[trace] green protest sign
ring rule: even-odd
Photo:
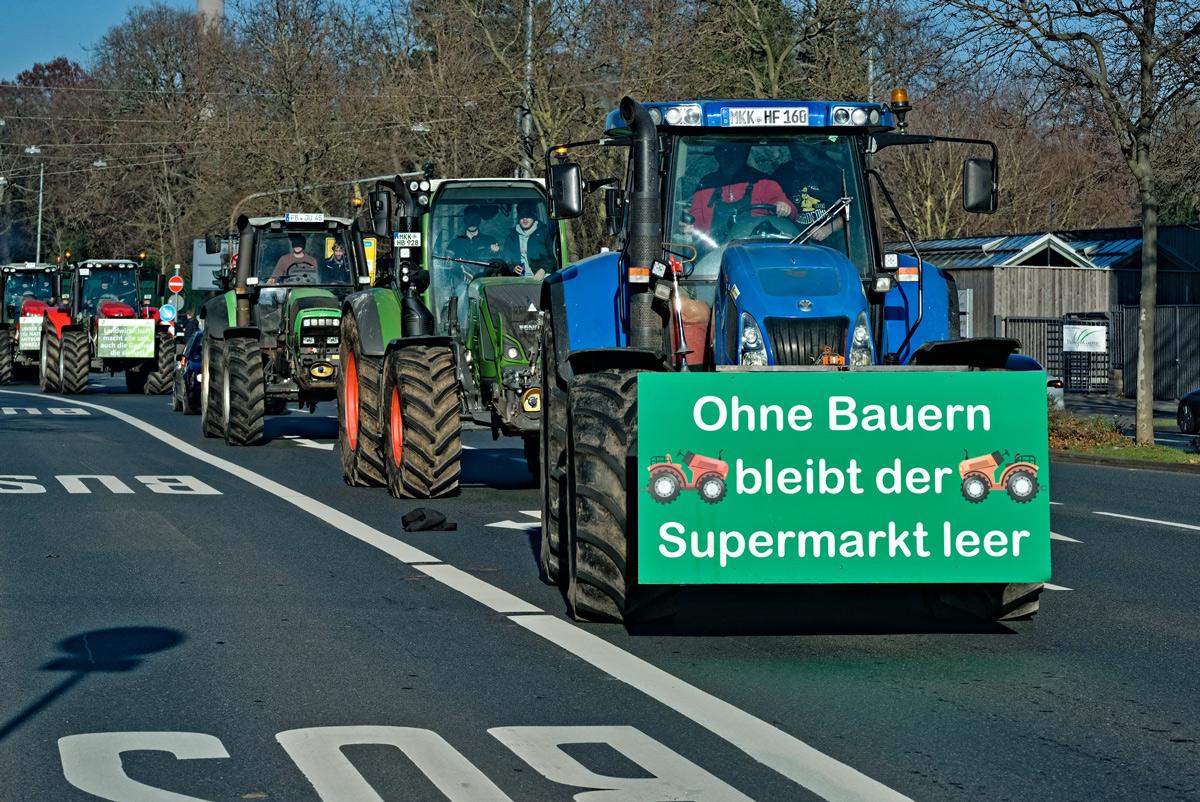
[[[764,372],[670,374],[642,373],[638,381],[638,475],[629,492],[637,492],[638,581],[650,584],[1039,582],[1050,577],[1048,462],[1045,380],[1043,372],[772,371]]]
[[[142,359],[153,358],[155,354],[154,347],[155,322],[151,320],[127,319],[99,319],[97,323],[96,355],[104,359],[121,358]]]

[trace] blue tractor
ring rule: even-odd
[[[620,249],[583,259],[548,277],[542,286],[540,368],[543,385],[541,567],[547,581],[563,584],[569,609],[578,620],[627,620],[651,615],[665,589],[637,582],[637,373],[646,371],[749,370],[792,368],[847,370],[879,365],[1002,369],[1019,344],[1012,339],[959,339],[957,291],[952,276],[922,260],[872,159],[882,148],[952,141],[978,155],[964,160],[963,203],[967,212],[994,212],[998,194],[996,147],[989,141],[906,134],[907,94],[899,90],[890,104],[786,100],[717,100],[641,103],[627,97],[608,115],[603,138],[551,147],[545,163],[554,219],[581,216],[586,192],[604,187],[609,232],[620,240]],[[625,147],[629,154],[624,177],[586,179],[570,153],[583,146]],[[1035,611],[1040,585],[998,590],[1001,617]],[[886,253],[877,214],[887,210],[908,240],[907,253]]]

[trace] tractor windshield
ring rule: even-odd
[[[529,182],[491,182],[454,182],[444,185],[438,193],[427,220],[429,228],[432,305],[439,331],[446,331],[450,298],[458,297],[459,326],[465,326],[467,285],[476,278],[488,276],[542,276],[560,268],[560,254],[557,228],[549,219],[544,195],[538,186]]]
[[[296,286],[301,285],[348,286],[352,284],[357,273],[354,252],[348,230],[304,229],[262,230],[256,235],[255,274],[262,285]]]
[[[139,281],[137,268],[92,267],[89,275],[82,278],[81,295],[81,309],[86,314],[95,316],[101,302],[119,302],[129,305],[135,312],[139,309],[138,298]]]
[[[31,299],[49,302],[53,300],[54,286],[51,274],[41,271],[4,273],[4,286],[3,301],[6,317],[12,319],[19,315],[24,300]]]
[[[844,195],[850,197],[849,220],[840,213],[811,235],[808,244],[830,247],[846,255],[865,276],[870,271],[860,173],[852,138],[832,135],[795,134],[770,136],[701,135],[678,138],[675,150],[669,225],[672,241],[695,246],[697,257],[688,277],[698,280],[715,281],[725,246],[736,241],[793,239]]]

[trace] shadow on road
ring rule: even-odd
[[[64,654],[41,667],[41,671],[66,672],[67,676],[55,687],[0,726],[0,742],[5,739],[30,719],[37,715],[90,674],[101,672],[127,672],[140,667],[143,656],[173,648],[187,639],[184,634],[175,630],[155,627],[122,627],[85,632],[60,641],[58,647]]]
[[[528,469],[522,450],[518,448],[475,448],[462,451],[460,485],[464,487],[478,487],[483,486],[498,489],[533,489],[538,486]]]

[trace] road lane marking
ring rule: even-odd
[[[443,563],[413,565],[416,569],[447,586],[481,603],[499,613],[543,613],[542,609],[531,604],[526,601],[451,565]]]
[[[1061,506],[1064,504],[1061,502],[1050,501],[1049,504],[1052,506]]]
[[[569,622],[545,614],[509,616],[512,621],[676,711],[743,751],[746,755],[832,802],[903,802],[910,799],[812,747],[780,729],[668,673]],[[181,452],[287,502],[327,524],[422,571],[418,563],[442,564],[439,559],[369,526],[336,509],[244,467],[215,456],[133,416],[115,409],[75,399],[62,400],[108,414]],[[477,579],[454,589],[489,607],[508,592]],[[460,577],[451,573],[425,572],[440,582]],[[41,395],[0,389],[5,394],[37,397]],[[484,599],[471,595],[488,588]]]
[[[778,773],[828,800],[872,802],[907,800],[904,796],[754,716],[674,676],[609,642],[566,621],[550,615],[510,616],[514,623],[569,651],[602,671],[640,691],[722,738]]]
[[[1156,524],[1196,531],[1200,531],[1200,526],[1195,525],[1168,521],[1109,512],[1099,511],[1093,511],[1093,514],[1123,519]]]
[[[1044,583],[1044,589],[1052,591],[1071,591],[1074,589],[1050,583]]]
[[[540,510],[520,510],[522,514],[538,519],[533,521],[517,521],[507,520],[486,524],[487,527],[511,529],[523,531],[531,531],[535,529],[539,529],[541,525],[540,518]]]
[[[1082,543],[1082,541],[1051,531],[1049,539],[1073,543]]]
[[[300,446],[315,449],[331,451],[335,448],[336,443],[319,443],[310,439],[302,438],[297,435],[284,435],[283,439],[291,441]]]

